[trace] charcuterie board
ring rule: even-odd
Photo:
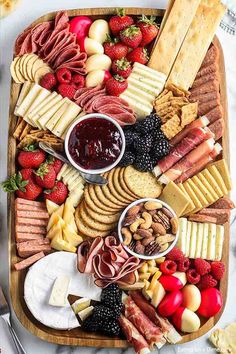
[[[8,216],[9,238],[10,272],[10,290],[13,308],[19,320],[25,328],[35,335],[46,341],[58,344],[81,346],[109,347],[124,348],[128,346],[127,340],[115,338],[110,338],[99,334],[87,333],[78,328],[70,330],[60,331],[45,326],[34,318],[25,303],[24,298],[24,289],[23,287],[26,271],[19,272],[13,271],[13,265],[17,262],[18,258],[16,253],[14,227],[15,229],[15,199],[13,195],[8,198]],[[218,49],[220,54],[219,58],[220,88],[220,98],[223,109],[223,115],[225,126],[223,137],[222,136],[223,157],[229,165],[229,151],[228,128],[227,103],[225,74],[223,53],[218,39],[215,37],[213,43]],[[16,123],[16,118],[14,115],[14,110],[20,91],[20,85],[12,82],[11,86],[10,105],[9,130],[8,147],[9,145],[8,156],[8,174],[11,175],[16,172],[16,164],[15,160],[16,154],[16,141],[13,137]],[[229,248],[229,223],[224,224],[225,232],[225,238],[223,246],[223,252],[222,261],[224,262],[226,270],[224,278],[220,283],[220,288],[225,304],[227,296],[228,268]],[[182,343],[188,342],[201,336],[212,328],[218,321],[222,313],[223,309],[216,316],[206,320],[201,319],[201,327],[197,332],[183,335]],[[93,19],[104,18],[114,13],[115,8],[102,8],[100,9],[77,9],[68,11],[69,16],[88,15]],[[126,14],[135,16],[141,14],[157,16],[160,21],[165,12],[161,10],[153,9],[126,8]],[[54,19],[56,13],[50,13],[40,18],[33,23],[34,25],[43,21]]]

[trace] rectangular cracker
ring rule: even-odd
[[[222,159],[215,162],[214,163],[215,166],[220,173],[224,180],[226,186],[229,192],[232,188],[231,180],[230,176],[229,169],[225,160],[226,159]]]

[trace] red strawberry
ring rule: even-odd
[[[112,69],[113,73],[123,77],[126,78],[129,76],[132,70],[131,64],[126,58],[122,58],[119,60],[117,60],[112,63]]]
[[[42,163],[44,164],[41,164],[37,171],[35,173],[35,180],[38,185],[42,187],[47,189],[51,189],[54,187],[56,178],[56,173],[52,165],[46,163]]]
[[[190,266],[190,262],[189,258],[183,257],[185,258],[181,258],[183,259],[179,260],[177,264],[178,264],[177,267],[178,271],[182,272],[186,272],[189,268]]]
[[[105,41],[103,45],[105,54],[110,57],[112,61],[119,59],[120,59],[126,56],[128,52],[128,47],[119,41],[117,38],[113,39],[112,40],[110,36],[107,36],[107,40]]]
[[[197,272],[202,276],[210,272],[211,271],[211,267],[210,263],[205,260],[201,258],[196,258],[194,261],[194,266]]]
[[[70,84],[60,84],[58,87],[58,92],[62,97],[66,97],[70,99],[73,99],[74,95],[76,90],[74,86]]]
[[[72,76],[71,71],[69,69],[65,68],[61,68],[56,71],[56,75],[58,82],[62,84],[66,84],[70,83]]]
[[[120,33],[119,32],[123,30],[127,27],[133,24],[134,22],[133,18],[130,16],[125,15],[125,12],[123,8],[117,10],[117,15],[111,17],[109,21],[109,26],[113,34],[114,35],[116,36]]]
[[[44,75],[40,80],[40,85],[44,88],[48,90],[50,90],[57,84],[57,80],[55,75],[52,73],[48,73]]]
[[[120,32],[120,38],[122,42],[126,45],[131,48],[137,48],[142,40],[142,34],[140,28],[134,25],[132,25]]]
[[[213,278],[214,277],[210,274],[204,274],[206,275],[202,276],[200,281],[197,285],[201,291],[202,290],[204,289],[216,287],[217,283],[217,280]]]
[[[225,266],[223,262],[219,261],[213,261],[211,264],[211,273],[213,277],[217,280],[223,279],[221,278],[223,277],[225,270]]]
[[[85,77],[79,74],[74,74],[72,77],[71,84],[75,84],[76,88],[81,88],[85,86]]]
[[[59,205],[63,203],[66,199],[68,195],[68,189],[66,185],[62,182],[61,181],[57,181],[55,184],[54,188],[51,190],[44,190],[44,198],[45,200],[48,199]]]
[[[61,168],[63,164],[63,162],[62,161],[58,159],[53,157],[54,156],[49,155],[47,159],[47,163],[52,165],[55,171],[56,175],[58,174],[61,169]]]
[[[4,191],[9,193],[16,192],[17,196],[21,198],[30,200],[34,200],[41,194],[42,190],[42,188],[35,183],[34,176],[34,171],[31,169],[22,169],[16,174],[15,174],[9,178],[10,179],[6,181],[1,184],[1,185]]]
[[[146,15],[142,15],[137,24],[137,25],[140,29],[142,33],[142,40],[140,44],[140,46],[144,47],[145,46],[149,44],[157,35],[159,30],[157,25],[155,21],[155,17],[151,15],[149,19]]]
[[[45,152],[43,150],[39,149],[34,145],[30,145],[21,150],[18,156],[18,162],[21,167],[26,168],[38,168],[44,161],[45,163],[46,156]]]
[[[106,90],[107,94],[114,96],[118,96],[123,92],[125,91],[128,86],[127,80],[126,80],[122,77],[118,75],[114,75],[116,76],[112,77],[106,81]]]
[[[127,58],[130,62],[138,62],[145,65],[148,61],[149,59],[148,50],[142,47],[138,47],[132,50],[132,51],[128,53]]]
[[[193,284],[197,284],[200,280],[200,276],[196,271],[195,269],[189,269],[186,273],[187,279],[189,283]]]
[[[168,275],[172,274],[177,271],[177,266],[176,262],[175,262],[171,260],[166,260],[160,264],[160,269],[163,274],[167,274]]]
[[[166,258],[171,260],[178,261],[179,261],[185,257],[183,253],[179,248],[175,247],[166,255]]]

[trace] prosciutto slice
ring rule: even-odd
[[[87,240],[80,244],[78,248],[78,257],[77,264],[78,270],[82,273],[94,274],[95,280],[95,284],[100,287],[105,287],[112,283],[125,284],[132,284],[136,281],[135,272],[140,266],[140,262],[138,258],[134,257],[129,257],[127,253],[115,236],[108,236],[105,238],[97,237],[92,243]]]
[[[158,180],[162,183],[167,184],[171,181],[175,181],[178,178],[185,172],[189,169],[193,167],[197,161],[198,161],[205,156],[206,156],[213,150],[214,144],[215,142],[213,138],[210,138],[199,145],[193,150],[190,152],[161,176]]]
[[[219,154],[222,150],[222,148],[220,144],[218,142],[216,145],[215,143],[213,150],[207,155],[203,156],[190,168],[185,171],[180,177],[175,180],[175,183],[182,183],[193,176],[199,172],[204,168],[205,168],[207,164],[213,161]]]
[[[173,344],[179,342],[182,338],[171,323],[166,318],[162,318],[162,317],[158,315],[155,309],[150,303],[149,301],[142,296],[141,292],[137,291],[133,291],[129,292],[129,294],[132,298],[135,303],[155,325],[159,327],[167,341]]]
[[[135,303],[129,295],[125,300],[125,316],[129,321],[133,323],[133,324],[144,337],[147,341],[150,347],[153,348],[155,344],[158,348],[161,348],[165,343],[166,342],[162,333],[159,327],[156,326]]]
[[[123,332],[125,335],[128,342],[133,345],[136,354],[146,354],[150,353],[149,346],[147,342],[144,337],[143,337],[132,323],[126,318],[125,318],[122,314],[118,320]]]
[[[198,145],[204,141],[212,137],[214,137],[214,135],[209,129],[205,128],[206,129],[200,128],[193,128],[187,135],[183,140],[174,147],[173,147],[168,155],[159,161],[157,165],[154,169],[154,173],[156,177],[167,171],[170,168],[183,157],[189,153],[191,151]]]

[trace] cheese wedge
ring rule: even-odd
[[[188,220],[185,218],[180,218],[179,221],[179,236],[177,244],[178,248],[180,248],[185,255],[186,253],[186,244],[187,228]]]
[[[195,193],[190,185],[188,180],[186,180],[183,185],[186,191],[193,202],[195,206],[195,210],[194,208],[193,212],[196,212],[204,207],[202,205]]]
[[[196,250],[197,244],[197,224],[196,222],[192,222],[191,228],[190,245],[189,254],[189,258],[194,258]]]
[[[49,215],[50,215],[59,208],[59,205],[55,203],[48,199],[46,199],[46,207]]]
[[[203,184],[207,185],[209,190],[210,190],[212,195],[216,198],[221,198],[224,194],[222,190],[220,188],[216,181],[207,168],[201,172],[197,174],[198,178],[202,181]],[[209,184],[210,186],[211,189],[209,189]],[[208,181],[208,185],[207,183]]]
[[[42,88],[42,87],[37,84],[35,84],[30,90],[27,95],[24,99],[21,104],[16,111],[16,114],[19,116],[24,117],[24,116],[26,112],[30,107],[40,92],[41,92]]]
[[[58,221],[58,217],[62,218],[63,216],[64,204],[61,205],[61,206],[52,213],[49,219],[47,227],[47,231],[49,231],[54,224]]]
[[[160,303],[165,296],[166,293],[164,288],[160,282],[158,280],[153,290],[153,292],[151,300],[151,303],[156,309]]]
[[[192,223],[188,221],[187,226],[186,239],[185,243],[186,241],[186,249],[185,253],[186,257],[189,257],[190,251],[191,234],[192,230]]]
[[[225,196],[228,192],[228,191],[223,179],[223,175],[222,177],[220,173],[218,170],[215,165],[213,165],[208,167],[209,171],[213,177],[216,181],[223,193]]]
[[[201,181],[197,176],[193,176],[195,177],[192,177],[193,182],[196,184],[203,194],[207,200],[208,201],[208,205],[213,203],[219,198],[215,198],[207,188]]]
[[[216,239],[215,256],[215,260],[221,260],[222,256],[223,245],[224,237],[224,226],[222,225],[216,225]]]
[[[201,258],[206,259],[207,259],[208,244],[209,234],[209,225],[208,223],[204,223],[203,226],[204,226],[203,235],[202,245]]]
[[[207,256],[206,260],[214,260],[215,258],[216,239],[216,224],[209,224],[209,236],[208,241]]]
[[[62,167],[61,168],[61,169],[58,174],[57,176],[57,180],[61,180],[65,172],[69,166],[68,164],[64,163]]]
[[[70,277],[69,277],[66,275],[61,275],[57,277],[54,283],[53,287],[49,300],[49,305],[61,307],[65,307],[67,305],[68,301],[67,299],[69,286],[70,281]]]
[[[230,178],[229,169],[225,160],[226,159],[222,159],[222,160],[217,161],[212,164],[216,167],[223,179],[227,189],[229,192],[232,188],[231,180]]]
[[[175,183],[171,181],[164,188],[159,198],[171,206],[178,216],[181,216],[186,208],[189,202],[189,197],[186,196],[179,187]]]
[[[203,207],[207,207],[209,203],[208,202],[207,200],[201,191],[198,187],[193,181],[192,179],[188,179],[188,182],[195,194],[199,200],[201,204]]]
[[[71,246],[76,247],[81,243],[83,242],[83,238],[74,232],[74,231],[70,226],[66,225],[63,229],[63,239],[71,245]]]

